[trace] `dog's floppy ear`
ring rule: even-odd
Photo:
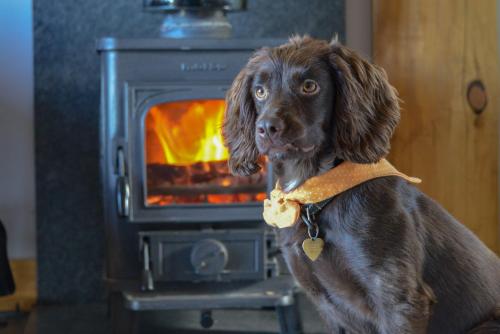
[[[223,133],[225,144],[229,151],[230,156],[229,161],[229,168],[232,174],[245,176],[253,174],[261,169],[257,162],[259,155],[255,140],[255,124],[257,115],[252,96],[251,88],[252,80],[248,65],[242,69],[235,79],[226,96],[226,107],[223,126]]]
[[[333,143],[338,158],[359,163],[374,163],[381,159],[389,152],[390,144],[390,139],[399,120],[399,106],[396,91],[388,82],[386,74],[383,69],[364,60],[353,51],[341,45],[336,40],[330,44],[329,62],[333,70],[335,95],[334,116],[332,120],[333,136]]]

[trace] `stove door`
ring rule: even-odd
[[[146,221],[198,222],[202,221],[219,222],[237,220],[261,220],[261,205],[269,186],[267,168],[249,177],[232,176],[227,168],[228,152],[224,146],[221,131],[225,107],[224,97],[227,87],[214,85],[182,86],[163,85],[159,86],[129,87],[129,104],[130,108],[128,126],[131,141],[128,160],[132,162],[130,166],[130,217],[132,221]]]

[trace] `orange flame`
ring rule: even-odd
[[[252,177],[244,177],[232,176],[228,169],[227,162],[229,155],[223,144],[221,132],[225,106],[224,100],[220,99],[213,100],[194,100],[164,103],[153,106],[148,112],[145,118],[145,148],[147,168],[147,205],[163,205],[191,203],[237,203],[255,201],[261,201],[266,197],[265,190],[266,184],[265,169],[261,170],[259,174]]]
[[[175,102],[160,104],[151,108],[146,118],[146,127],[148,131],[154,130],[157,139],[161,148],[161,155],[158,149],[148,147],[147,157],[148,163],[162,163],[171,165],[184,166],[199,162],[223,161],[228,159],[228,153],[223,144],[223,139],[221,133],[225,104],[223,100],[192,100],[188,101]]]

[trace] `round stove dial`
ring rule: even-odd
[[[228,253],[227,249],[222,242],[214,239],[206,239],[199,241],[193,246],[190,257],[191,263],[196,273],[200,275],[217,275],[222,273],[228,261]]]

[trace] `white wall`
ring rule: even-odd
[[[0,0],[0,218],[7,229],[9,258],[34,258],[36,254],[35,219],[34,160],[33,80],[32,0]]]

